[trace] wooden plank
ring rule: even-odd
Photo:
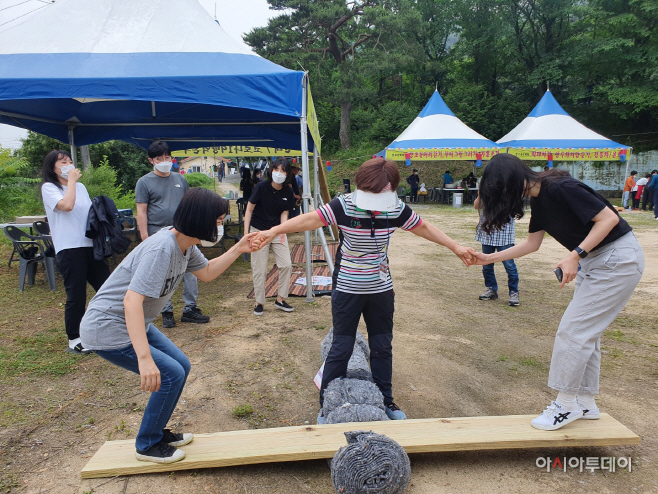
[[[600,420],[578,420],[556,431],[541,431],[530,427],[530,421],[535,415],[491,417],[471,417],[358,423],[302,426],[252,430],[244,430],[196,435],[193,442],[181,448],[188,454],[184,460],[165,465],[135,460],[134,440],[107,441],[81,471],[82,478],[94,478],[136,474],[263,463],[331,458],[340,447],[347,445],[343,432],[357,430],[371,430],[394,439],[409,453],[556,447],[634,445],[639,443],[639,437],[608,414],[601,414]]]

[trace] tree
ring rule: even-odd
[[[343,150],[350,147],[350,122],[354,101],[362,97],[364,87],[361,83],[364,76],[362,69],[372,65],[367,63],[367,48],[381,44],[384,26],[396,12],[387,8],[394,3],[379,0],[267,0],[273,10],[287,11],[270,21],[267,27],[254,29],[244,37],[245,42],[255,49],[260,55],[289,68],[299,68],[298,63],[309,70],[313,83],[318,82],[319,93],[325,94],[340,106],[340,120],[339,137]]]

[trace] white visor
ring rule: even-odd
[[[398,197],[396,192],[390,191],[391,190],[378,193],[367,192],[360,190],[356,190],[352,195],[352,200],[357,207],[364,210],[372,211],[389,212],[395,210],[398,205]]]

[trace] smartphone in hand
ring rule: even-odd
[[[562,269],[558,267],[558,268],[555,269],[554,272],[558,281],[561,283],[563,279],[563,273]]]

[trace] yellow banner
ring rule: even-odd
[[[256,146],[217,146],[215,147],[207,147],[181,150],[172,152],[172,157],[183,157],[206,156],[208,157],[219,156],[226,158],[231,157],[262,157],[301,156],[301,151],[281,148],[275,148]],[[314,153],[309,152],[309,156]]]
[[[413,161],[427,161],[462,160],[470,160],[474,161],[478,159],[477,155],[481,153],[482,155],[481,159],[487,160],[495,155],[505,151],[504,148],[497,149],[485,148],[481,149],[471,148],[466,149],[438,149],[430,150],[406,149],[386,150],[386,159],[397,161],[405,161],[408,157]]]
[[[509,148],[509,153],[523,160],[548,160],[549,154],[551,154],[554,161],[615,161],[620,160],[621,149],[546,149],[534,148],[521,149]]]
[[[310,84],[308,88],[307,109],[307,123],[309,131],[310,132],[319,155],[321,153],[321,140],[318,121],[311,93]]]

